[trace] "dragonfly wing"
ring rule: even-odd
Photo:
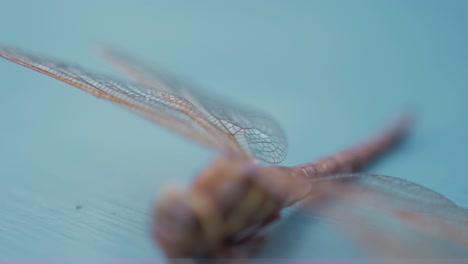
[[[249,155],[269,163],[279,163],[285,158],[287,146],[284,134],[280,126],[269,116],[255,109],[238,106],[214,97],[206,95],[199,89],[180,80],[180,78],[174,78],[170,74],[148,64],[126,53],[110,48],[102,48],[101,53],[106,60],[111,64],[130,76],[134,81],[157,90],[163,90],[184,98],[194,104],[200,111],[203,115],[203,118],[209,121],[213,127],[234,138],[244,150]]]
[[[185,98],[163,90],[157,90],[151,87],[98,74],[86,70],[78,66],[27,53],[16,49],[4,48],[0,48],[0,56],[24,66],[50,76],[94,95],[98,97],[103,98],[123,106],[136,113],[152,121],[194,140],[214,148],[226,150],[242,152],[236,141],[228,135],[221,133],[218,129],[213,129],[211,123],[204,119],[203,115],[199,109]]]
[[[330,176],[312,181],[319,194],[304,203],[306,209],[330,223],[343,230],[358,242],[366,249],[379,256],[396,257],[439,257],[468,256],[468,212],[440,194],[417,184],[398,178],[380,175],[360,174],[349,174],[345,175]]]

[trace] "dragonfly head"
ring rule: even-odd
[[[156,205],[154,213],[154,228],[153,233],[157,242],[168,257],[189,257],[196,255],[204,251],[200,244],[200,239],[201,231],[199,219],[187,201],[187,194],[177,189],[170,189],[163,194]]]

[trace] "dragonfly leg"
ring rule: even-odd
[[[214,256],[216,258],[234,258],[238,259],[243,258],[248,258],[255,254],[258,250],[264,243],[266,240],[266,236],[262,235],[255,235],[257,236],[252,236],[247,240],[243,240],[243,242],[224,246],[220,247],[219,249],[215,251]]]

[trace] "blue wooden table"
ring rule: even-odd
[[[468,30],[468,1],[317,1],[289,3],[250,1],[222,4],[216,1],[193,2],[173,1],[139,1],[135,3],[114,1],[43,1],[11,1],[1,4],[0,42],[25,48],[74,62],[102,72],[113,73],[93,52],[93,45],[102,42],[118,45],[193,80],[215,94],[265,110],[275,116],[284,127],[289,140],[289,154],[283,164],[290,165],[308,161],[350,145],[374,132],[408,106],[416,109],[419,118],[413,133],[404,145],[369,170],[373,172],[412,180],[442,193],[462,205],[468,206],[466,161],[468,141]],[[162,254],[152,241],[149,234],[152,206],[161,190],[171,184],[186,185],[216,154],[158,127],[112,104],[99,100],[65,84],[1,60],[0,71],[0,258],[160,258]],[[305,217],[298,216],[266,245],[260,255],[264,257],[352,257],[361,255],[342,235],[323,224],[313,224]]]

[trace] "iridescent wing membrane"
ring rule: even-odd
[[[271,163],[277,163],[284,159],[286,152],[285,138],[279,126],[269,117],[254,110],[237,107],[208,97],[190,87],[181,85],[173,79],[160,74],[152,76],[150,81],[145,82],[137,78],[136,82],[125,81],[88,71],[78,66],[27,53],[16,49],[6,48],[0,48],[0,56],[17,63],[67,83],[96,96],[106,99],[123,106],[136,113],[150,120],[196,141],[224,152],[229,152],[244,155]],[[114,60],[119,62],[117,66],[127,65],[127,68],[137,69],[136,60],[128,58],[126,62],[124,57],[118,57],[116,53],[112,53]],[[140,69],[150,69],[142,64]],[[149,70],[145,70],[144,74],[148,74]]]
[[[312,198],[303,205],[315,215],[343,230],[371,253],[379,256],[396,257],[468,257],[468,211],[437,192],[403,179],[388,176],[365,174],[330,175],[319,179],[313,179],[310,183],[319,195]]]

